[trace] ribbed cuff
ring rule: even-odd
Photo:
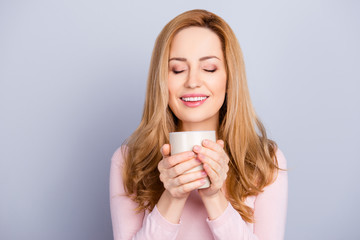
[[[222,215],[213,220],[210,220],[208,217],[206,220],[210,228],[214,229],[222,226],[228,221],[230,220],[231,222],[234,218],[238,217],[238,212],[234,209],[230,203],[228,203],[228,205]],[[236,214],[236,216],[233,215]]]
[[[181,220],[179,224],[175,224],[170,222],[162,216],[158,209],[156,205],[155,206],[152,212],[151,211],[151,216],[158,225],[163,229],[170,232],[177,232],[180,228],[181,224]]]

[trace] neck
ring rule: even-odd
[[[180,131],[208,131],[213,130],[217,131],[219,125],[219,121],[217,117],[216,119],[211,119],[207,121],[197,122],[186,122],[180,121],[178,129]]]

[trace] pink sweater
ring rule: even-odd
[[[110,203],[114,240],[126,240],[130,239],[139,240],[151,239],[158,240],[192,239],[196,240],[209,239],[221,239],[228,240],[237,239],[280,240],[284,238],[287,204],[288,179],[286,171],[280,171],[275,182],[264,188],[263,192],[257,196],[251,196],[246,199],[246,204],[254,209],[254,215],[255,223],[251,224],[244,221],[230,203],[222,215],[215,219],[210,221],[207,216],[206,210],[197,192],[193,191],[190,195],[185,205],[179,224],[174,224],[169,222],[161,215],[156,207],[150,212],[135,214],[136,203],[124,195],[124,190],[121,175],[121,167],[123,159],[121,148],[118,148],[112,157],[110,175]],[[286,169],[286,160],[282,152],[279,149],[276,153],[280,168]]]

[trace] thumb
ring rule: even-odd
[[[224,147],[224,141],[222,140],[217,140],[217,142],[223,149]]]
[[[170,146],[169,144],[165,144],[161,147],[160,151],[163,157],[171,156],[170,155]]]

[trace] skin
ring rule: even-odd
[[[170,48],[168,85],[169,93],[169,106],[180,121],[179,127],[181,131],[194,131],[219,129],[219,111],[224,101],[226,92],[226,75],[225,62],[219,37],[209,29],[198,27],[189,27],[178,32],[174,38]],[[212,185],[208,188],[198,190],[200,196],[207,211],[209,219],[215,219],[223,213],[228,205],[223,188],[227,176],[229,159],[224,150],[224,143],[221,139],[214,142],[210,140],[204,140],[201,146],[194,146],[193,151],[185,152],[170,156],[170,144],[162,145],[161,151],[163,158],[159,163],[160,180],[164,183],[165,190],[157,204],[158,211],[169,221],[173,223],[179,223],[180,217],[190,192],[197,189],[204,184],[204,178],[209,177]],[[209,96],[203,104],[194,108],[187,107],[179,98],[184,95],[194,93]],[[203,163],[204,170],[184,174],[189,170]]]

